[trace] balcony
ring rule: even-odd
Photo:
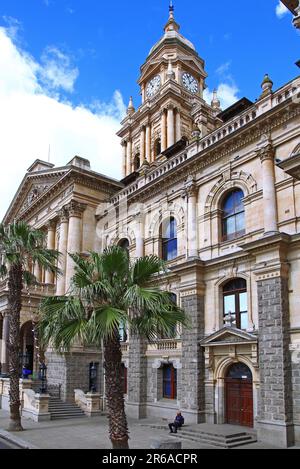
[[[182,343],[181,339],[162,339],[155,342],[149,343],[149,344],[147,348],[147,354],[152,355],[162,355],[160,354],[166,352],[175,353],[181,353],[182,349]]]

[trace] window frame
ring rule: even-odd
[[[177,400],[178,391],[177,386],[177,369],[174,368],[174,365],[170,364],[165,364],[164,366],[163,364],[162,377],[162,388],[163,386],[162,393],[163,399],[173,400]],[[171,373],[170,375],[170,379],[166,380],[166,374],[165,374],[167,369],[170,369]],[[166,385],[170,385],[170,388],[171,392],[169,396],[165,391],[166,389],[165,387]]]
[[[245,206],[243,200],[245,197],[243,190],[239,188],[235,188],[229,192],[223,197],[221,210],[222,212],[221,226],[222,242],[231,241],[242,237],[246,234],[245,213]],[[234,209],[232,213],[226,216],[224,208],[226,202],[228,201],[230,197],[234,197],[234,203],[233,207]],[[244,229],[237,231],[237,217],[244,213]],[[237,211],[238,206],[235,200],[235,194],[240,193],[242,194],[241,200],[242,202],[242,210]],[[235,228],[235,232],[228,234],[228,220],[234,219]]]
[[[241,311],[240,302],[240,295],[243,294],[248,293],[247,288],[247,283],[245,279],[241,278],[239,279],[235,279],[237,280],[241,280],[245,282],[245,287],[227,291],[225,293],[224,288],[235,280],[231,280],[224,285],[223,286],[222,296],[223,298],[223,320],[225,324],[226,317],[228,316],[225,312],[225,298],[230,296],[234,296],[235,298],[235,313],[231,313],[235,315],[235,327],[241,330],[248,330],[247,329],[242,329],[241,326],[241,322],[242,314],[246,314],[247,312],[247,322],[249,325],[249,313],[248,296],[247,299],[247,311]]]
[[[165,222],[162,222],[160,230],[161,248],[161,255],[162,259],[166,262],[170,262],[174,260],[178,257],[178,227],[177,222],[174,216],[171,216],[168,221],[168,224],[164,225]],[[175,242],[176,242],[176,255],[173,257],[169,257],[169,252],[173,252],[168,248]],[[170,227],[170,234],[172,234],[172,229],[171,225],[173,221],[174,223],[174,237],[170,237],[168,238],[164,237],[164,235],[168,230]]]

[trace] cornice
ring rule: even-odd
[[[143,203],[149,198],[160,194],[163,187],[164,192],[171,186],[178,183],[182,183],[188,176],[193,175],[210,165],[232,154],[256,141],[259,142],[262,135],[271,134],[273,130],[300,115],[300,107],[294,107],[290,106],[286,110],[286,101],[281,105],[279,105],[252,121],[235,133],[230,135],[206,149],[202,150],[198,149],[201,143],[197,145],[197,150],[195,155],[180,164],[173,169],[163,174],[155,180],[148,183],[128,196],[128,200],[131,202],[138,200]],[[183,153],[187,154],[189,146]]]
[[[68,172],[64,174],[62,178],[51,186],[48,191],[43,194],[26,210],[20,215],[20,219],[27,219],[43,209],[49,207],[49,201],[57,196],[66,197],[73,192],[75,184],[81,184],[88,188],[96,190],[107,195],[107,202],[116,191],[116,186],[123,186],[122,184],[116,182],[115,186],[112,182],[106,181],[104,177],[97,175],[97,173],[93,174],[87,174],[73,167],[68,170]],[[9,218],[6,222],[9,223]]]

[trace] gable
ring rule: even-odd
[[[207,337],[201,342],[201,346],[207,347],[225,344],[230,344],[257,343],[258,339],[256,335],[228,326],[226,326],[219,331]]]
[[[66,170],[54,171],[42,171],[44,172],[27,173],[22,181],[16,194],[4,218],[3,222],[7,224],[8,223],[15,219],[21,218],[23,213],[36,202],[61,179],[66,172]]]

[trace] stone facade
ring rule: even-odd
[[[259,418],[260,430],[266,439],[268,431],[270,442],[274,443],[280,439],[282,446],[294,444],[293,427],[293,398],[291,360],[289,347],[290,343],[290,333],[288,291],[288,280],[284,278],[276,278],[258,282],[259,326],[259,345],[260,383]]]
[[[59,355],[50,351],[46,354],[48,366],[47,375],[50,392],[51,391],[56,392],[60,386],[61,398],[66,401],[74,401],[74,390],[79,389],[86,393],[90,391],[89,375],[90,365],[92,363],[96,363],[98,372],[97,379],[97,387],[96,391],[103,396],[104,389],[103,374],[102,357],[101,353],[82,352],[74,351],[70,354]]]
[[[244,98],[222,112],[216,92],[210,104],[203,99],[206,78],[205,63],[192,43],[182,36],[172,6],[164,35],[151,51],[141,69],[140,84],[143,103],[136,110],[131,100],[119,134],[123,150],[122,163],[124,178],[119,182],[95,173],[85,159],[76,157],[63,168],[54,168],[48,163],[37,161],[30,167],[4,219],[8,224],[16,217],[48,232],[48,247],[58,248],[62,252],[61,267],[66,276],[56,279],[37,271],[39,285],[23,299],[22,324],[38,319],[38,305],[41,298],[54,293],[68,294],[73,267],[66,252],[102,251],[106,246],[127,243],[131,259],[147,255],[164,256],[166,227],[171,220],[176,229],[176,252],[168,260],[168,272],[160,278],[160,287],[174,294],[190,320],[191,328],[180,331],[174,339],[159,339],[154,344],[128,335],[128,341],[122,344],[123,358],[128,380],[126,403],[128,415],[140,418],[149,417],[173,419],[177,409],[183,410],[188,422],[231,423],[232,398],[230,385],[235,376],[242,390],[234,401],[241,399],[240,414],[248,406],[248,426],[253,425],[262,440],[285,446],[300,442],[300,317],[299,313],[300,255],[300,132],[299,79],[295,78],[277,90],[269,76],[265,75],[255,103]],[[78,348],[71,353],[59,357],[50,351],[47,355],[49,384],[62,386],[64,399],[74,399],[74,388],[85,394],[88,390],[88,367],[91,362],[99,362],[100,394],[105,394],[100,353]],[[7,284],[0,284],[0,312],[2,316],[1,354],[3,366],[7,363]],[[176,392],[169,393],[165,370],[168,366],[176,378]],[[234,213],[228,216],[226,202],[238,194],[240,198]],[[236,377],[239,366],[243,373]],[[231,222],[237,225],[232,232]]]

